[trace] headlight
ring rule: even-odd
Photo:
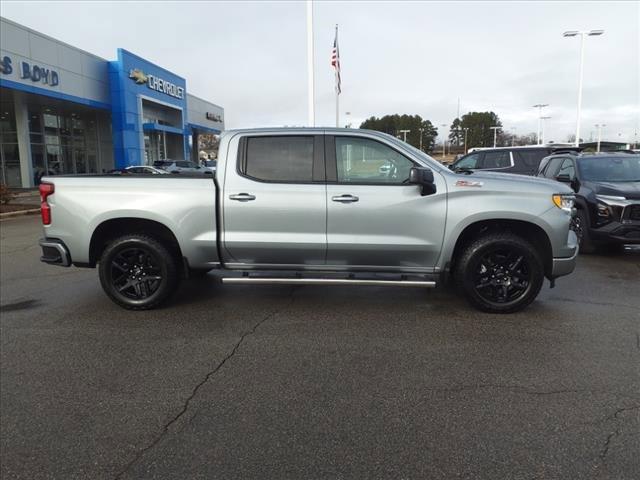
[[[597,207],[598,223],[606,223],[613,219],[620,220],[624,207],[632,202],[621,196],[600,195],[596,195],[597,202]]]
[[[570,194],[556,194],[552,196],[553,203],[559,208],[567,212],[567,213],[571,213],[574,206],[575,196]]]

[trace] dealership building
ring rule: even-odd
[[[202,134],[219,134],[224,127],[224,112],[221,107],[188,93],[186,79],[123,49],[118,49],[116,60],[107,60],[0,17],[0,182],[12,187],[28,188],[37,184],[43,175],[78,173],[98,173],[129,166],[151,164],[158,159],[197,160],[198,136]]]

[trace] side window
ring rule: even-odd
[[[478,162],[481,155],[477,153],[473,153],[463,158],[455,164],[455,168],[468,169],[473,169],[478,168]]]
[[[313,177],[314,138],[310,136],[278,136],[274,137],[250,137],[246,139],[246,155],[240,171],[247,176],[260,180],[272,182],[311,182]]]
[[[548,165],[543,175],[547,178],[555,178],[558,171],[561,163],[564,159],[565,158],[559,157],[555,157],[550,160]]]
[[[575,168],[572,160],[568,158],[565,158],[560,167],[555,177],[562,175],[567,175],[572,181],[575,177]]]
[[[540,163],[543,158],[548,155],[547,151],[543,150],[520,150],[513,152],[515,157],[521,161],[526,167],[532,170],[536,170]]]
[[[182,168],[188,168],[192,167],[191,163],[186,161],[178,161],[177,163],[176,161],[176,166]]]
[[[482,168],[486,169],[505,168],[511,167],[511,162],[510,155],[509,151],[505,151],[485,152]]]
[[[337,179],[339,183],[376,183],[399,184],[406,183],[409,178],[410,170],[414,165],[411,160],[387,146],[377,141],[362,138],[335,136],[337,172]]]

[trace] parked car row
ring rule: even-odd
[[[608,153],[583,153],[576,147],[531,146],[527,147],[503,147],[470,152],[448,167],[458,173],[471,172],[479,170],[543,177],[567,184],[576,192],[576,214],[572,227],[578,236],[582,253],[592,253],[600,247],[617,246],[627,244],[640,244],[640,156],[636,152]]]
[[[184,173],[213,175],[216,170],[217,162],[214,160],[208,160],[204,162],[202,166],[189,161],[162,160],[164,161],[155,161],[152,166],[148,165],[136,166],[130,166],[123,169],[118,169],[112,170],[108,173],[115,174],[146,174],[155,175]]]

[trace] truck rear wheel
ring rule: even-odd
[[[112,241],[104,250],[99,265],[99,274],[102,287],[106,294],[117,304],[125,308],[135,310],[145,310],[155,308],[172,295],[179,284],[179,276],[175,258],[163,244],[150,236],[139,234],[132,234],[120,237]]]
[[[454,275],[458,285],[471,305],[483,311],[493,313],[510,313],[523,309],[535,299],[541,289],[544,279],[543,261],[540,254],[533,245],[521,237],[510,232],[494,233],[486,234],[467,245],[456,263]]]

